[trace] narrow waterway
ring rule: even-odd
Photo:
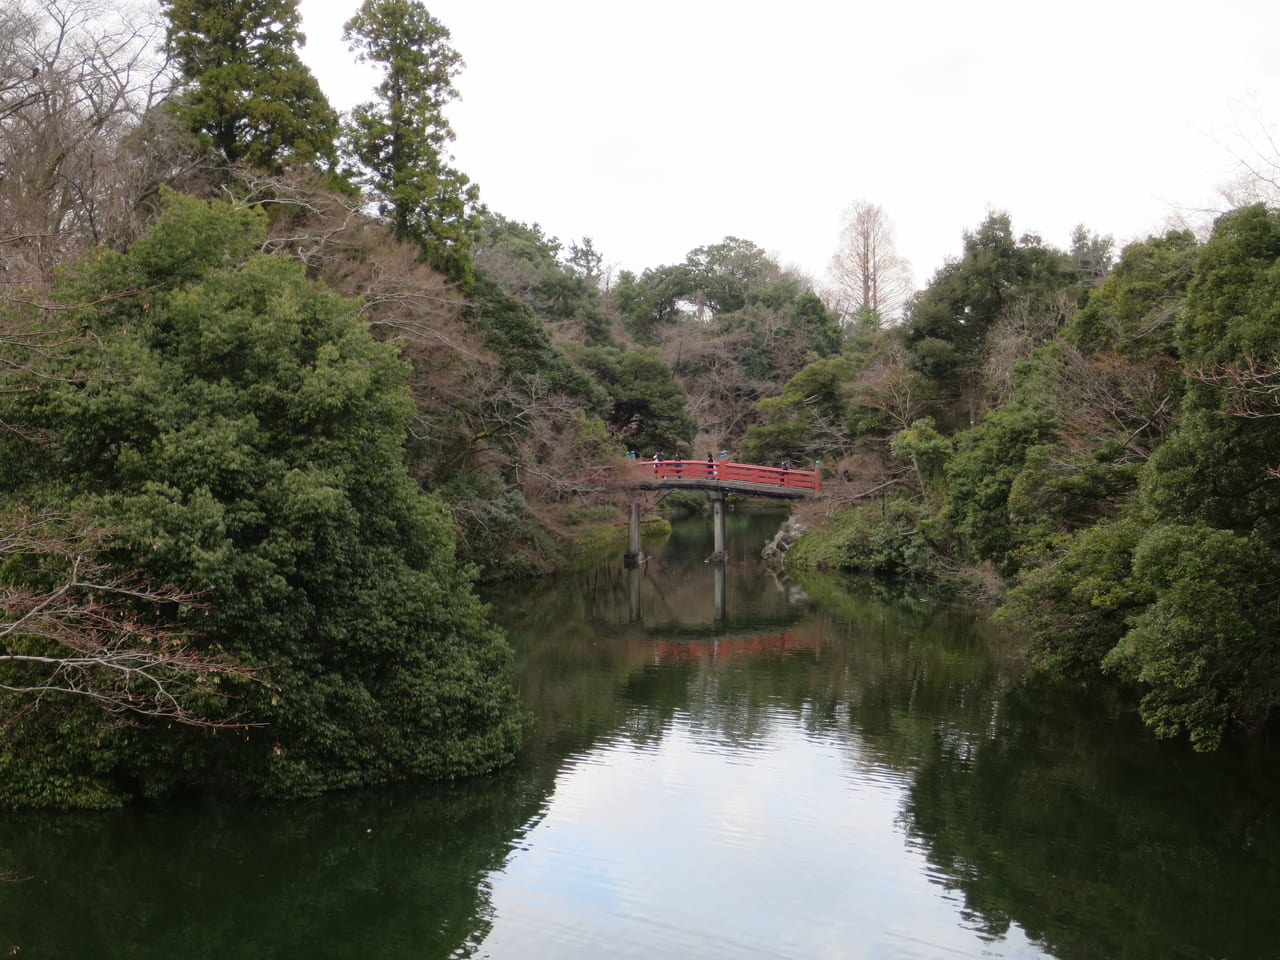
[[[758,553],[781,515],[745,512],[729,515],[729,560],[723,567],[703,561],[713,551],[708,520],[683,520],[635,571],[614,560],[597,568],[493,593],[489,599],[518,650],[521,694],[538,721],[521,762],[492,778],[452,785],[402,785],[287,805],[247,808],[204,805],[97,815],[27,816],[0,819],[0,866],[20,879],[0,883],[0,955],[36,958],[296,958],[558,960],[597,958],[1016,958],[1260,960],[1280,956],[1280,755],[1267,742],[1242,740],[1209,757],[1151,738],[1114,697],[1029,675],[1014,643],[987,623],[982,610],[906,590],[817,576],[778,578],[763,570]]]

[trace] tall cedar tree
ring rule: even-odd
[[[379,99],[356,106],[345,129],[345,151],[360,169],[356,177],[387,200],[396,234],[419,245],[427,261],[455,281],[468,283],[471,275],[471,247],[479,229],[475,211],[479,192],[464,174],[449,165],[445,149],[455,136],[443,110],[458,95],[452,81],[462,66],[461,56],[451,47],[449,32],[417,0],[365,0],[357,14],[345,25],[344,36],[360,62],[374,64],[383,74],[375,89]]]
[[[205,136],[229,163],[245,163],[260,169],[275,171],[290,163],[305,164],[323,160],[336,165],[337,116],[308,68],[302,62],[296,49],[304,43],[297,0],[168,0],[164,9],[169,20],[168,47],[179,67],[187,88],[176,105],[179,115],[197,135]]]

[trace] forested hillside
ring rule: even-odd
[[[247,0],[233,20],[212,0],[168,0],[161,19],[103,12],[81,0],[22,1],[0,12],[0,449],[0,804],[96,807],[194,789],[245,796],[295,796],[420,774],[449,777],[489,770],[514,756],[524,723],[507,680],[510,653],[474,596],[475,579],[530,575],[563,564],[586,528],[617,522],[618,506],[581,479],[613,459],[727,450],[745,461],[820,464],[829,494],[790,561],[949,582],[1003,600],[1004,617],[1027,628],[1046,667],[1132,682],[1154,726],[1213,747],[1228,724],[1262,725],[1275,702],[1276,516],[1280,222],[1265,205],[1226,214],[1207,238],[1176,231],[1120,250],[1081,226],[1067,251],[1014,231],[1010,215],[997,212],[964,236],[963,250],[914,295],[884,211],[866,202],[851,209],[825,288],[740,237],[710,238],[681,262],[614,274],[589,238],[566,242],[484,206],[480,187],[452,164],[447,109],[462,62],[446,29],[417,0],[364,0],[345,27],[352,52],[381,78],[366,103],[339,115],[301,61],[296,0]]]
[[[870,349],[846,344],[840,363],[820,362],[803,369],[781,397],[760,404],[767,421],[747,432],[757,451],[826,457],[847,484],[849,508],[824,519],[793,553],[792,562],[947,581],[1000,599],[1003,619],[1028,631],[1040,664],[1071,675],[1106,674],[1134,687],[1145,719],[1162,735],[1188,735],[1198,748],[1213,748],[1228,726],[1260,727],[1280,700],[1276,499],[1280,489],[1280,287],[1280,214],[1258,204],[1220,216],[1204,243],[1184,230],[1130,244],[1111,265],[1108,240],[1078,230],[1072,250],[1054,250],[1033,236],[1015,237],[1009,216],[995,213],[965,238],[963,254],[946,265],[912,301],[902,326],[869,334]],[[835,427],[829,441],[815,448],[817,418]]]

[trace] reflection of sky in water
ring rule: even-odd
[[[491,876],[493,928],[473,955],[496,958],[692,957],[850,958],[860,960],[963,957],[1037,958],[1044,956],[1014,925],[1006,939],[992,942],[967,927],[959,900],[930,877],[924,858],[906,843],[896,824],[905,786],[893,771],[848,759],[849,746],[807,736],[793,715],[775,710],[767,743],[740,748],[695,739],[683,714],[657,744],[607,743],[563,767],[545,818],[532,829],[500,873]]]

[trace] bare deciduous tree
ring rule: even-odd
[[[141,158],[152,150],[134,153],[127,140],[141,129],[145,117],[168,93],[171,77],[157,53],[164,31],[162,20],[90,0],[53,0],[38,4],[20,0],[0,10],[0,221],[6,242],[0,250],[0,282],[30,286],[45,280],[53,267],[76,255],[81,245],[114,238],[120,224],[132,219],[142,189],[138,179],[154,171]]]
[[[858,405],[878,410],[885,414],[894,430],[906,429],[937,399],[936,386],[924,376],[899,364],[885,364],[865,371],[851,391],[853,402]]]
[[[109,533],[82,520],[46,515],[31,517],[6,515],[0,535],[0,563],[22,571],[19,583],[0,583],[0,692],[17,704],[17,711],[0,709],[0,725],[26,709],[34,709],[51,698],[83,698],[120,717],[154,718],[207,727],[241,727],[253,725],[234,715],[209,716],[193,704],[228,697],[219,684],[225,677],[256,679],[256,670],[234,664],[217,653],[201,650],[191,643],[190,633],[142,612],[200,608],[196,595],[151,584],[142,577],[116,574],[100,556],[110,542]]]
[[[1162,378],[1162,369],[1158,362],[1131,362],[1118,354],[1104,351],[1088,357],[1073,347],[1064,347],[1061,360],[1055,367],[1056,379],[1049,393],[1050,409],[1063,424],[1062,435],[1066,451],[1088,454],[1107,443],[1127,451],[1126,459],[1145,460],[1164,438],[1171,426],[1174,415],[1174,398]]]
[[[861,201],[850,206],[844,213],[837,252],[833,255],[828,270],[831,284],[824,297],[830,308],[846,320],[863,317],[890,324],[899,321],[913,287],[910,264],[896,253],[893,229],[888,217],[880,206]]]
[[[1280,416],[1280,358],[1264,360],[1251,354],[1243,357],[1239,363],[1216,365],[1210,368],[1187,371],[1190,378],[1214,387],[1223,393],[1225,400],[1224,412],[1232,416],[1250,419],[1267,418]]]
[[[1075,299],[1069,291],[1060,291],[1053,300],[1038,309],[1029,298],[1021,298],[1004,309],[986,336],[985,360],[982,369],[984,382],[992,392],[994,405],[1001,405],[1010,399],[1014,389],[1012,372],[1015,365],[1030,356],[1035,347],[1050,340],[1069,319],[1076,308]]]

